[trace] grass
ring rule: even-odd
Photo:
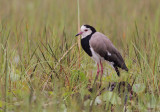
[[[99,31],[107,35],[114,44],[120,51],[125,60],[126,64],[129,68],[129,72],[121,71],[121,76],[117,78],[115,71],[107,64],[105,64],[105,68],[102,87],[92,92],[87,90],[92,86],[96,73],[96,65],[83,50],[79,50],[77,43],[77,39],[75,35],[77,32],[78,23],[77,12],[78,12],[76,0],[65,1],[63,0],[43,0],[17,0],[11,1],[5,0],[0,0],[0,90],[0,111],[11,111],[15,112],[22,111],[31,111],[35,112],[40,111],[61,111],[73,112],[86,111],[112,111],[117,112],[127,110],[127,112],[132,111],[160,111],[160,60],[160,7],[159,0],[129,0],[131,1],[123,0],[100,0],[79,0],[80,16],[79,20],[81,24],[89,24],[95,27]],[[119,91],[117,85],[115,91],[101,90],[108,86],[110,82],[125,82],[132,86],[133,96],[130,101],[129,97],[130,91],[128,91],[127,86],[121,87],[125,91]],[[126,94],[128,98],[125,105]],[[101,93],[97,98],[99,92]],[[95,104],[93,103],[95,98]]]

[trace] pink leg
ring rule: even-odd
[[[100,60],[101,70],[101,75],[103,75],[103,65]]]
[[[99,69],[99,64],[97,62],[97,74],[94,81],[92,89],[93,87],[94,89],[94,86],[96,82],[96,81],[98,78],[100,70]]]
[[[97,78],[98,78],[100,70],[99,69],[99,64],[97,62],[97,68],[98,66],[97,71]]]
[[[102,84],[102,80],[103,70],[103,65],[100,60],[101,69],[101,73],[100,82],[100,88]]]

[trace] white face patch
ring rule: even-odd
[[[82,38],[84,38],[91,34],[92,33],[91,29],[86,27],[87,26],[82,25],[81,28],[81,32],[84,32],[80,35],[82,35]]]
[[[109,52],[107,52],[109,57],[110,55],[111,57],[111,53]]]

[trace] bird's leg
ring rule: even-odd
[[[101,61],[100,60],[101,70],[101,77],[103,74],[103,65]]]
[[[100,82],[100,86],[101,88],[102,81],[103,69],[103,65],[101,61],[100,62],[101,68],[101,73]]]
[[[97,78],[98,78],[100,70],[99,69],[99,64],[97,62],[97,68],[98,66],[97,71]]]
[[[97,74],[94,81],[93,85],[92,89],[93,88],[97,79],[99,75],[100,70],[99,69],[99,63],[97,63]]]

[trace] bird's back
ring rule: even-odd
[[[96,52],[102,57],[104,57],[104,59],[110,62],[112,62],[116,65],[114,66],[117,66],[128,71],[128,68],[127,68],[123,59],[120,53],[119,52],[108,38],[103,34],[99,32],[95,32],[92,36],[89,42],[90,45],[94,50]]]

